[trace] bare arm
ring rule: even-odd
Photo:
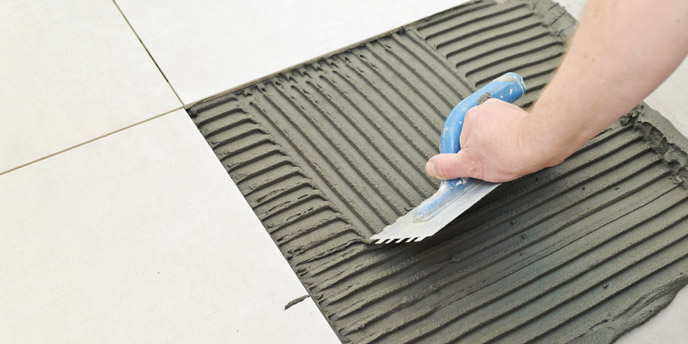
[[[662,83],[688,54],[688,1],[680,0],[647,1],[641,0],[617,1],[609,0],[589,0],[579,27],[564,59],[550,83],[529,113],[513,105],[496,100],[491,100],[467,112],[461,139],[462,150],[457,154],[442,154],[431,158],[426,168],[431,176],[442,178],[471,177],[498,182],[511,180],[561,162],[618,118],[629,111]]]

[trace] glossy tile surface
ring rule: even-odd
[[[41,158],[179,107],[181,104],[114,4],[109,1],[73,0],[65,1],[29,0],[25,1],[3,1],[0,5],[0,44],[3,48],[0,58],[0,98],[3,108],[0,118],[0,173]]]
[[[168,1],[160,0],[147,1],[127,0],[116,0],[118,4],[156,60],[185,104],[191,103],[329,52],[360,41],[465,2],[460,0],[415,1],[410,0],[350,1],[341,0],[327,1],[301,0],[297,1],[181,0]]]
[[[258,343],[279,342],[302,343],[334,343],[338,340],[310,298],[284,311],[288,302],[307,293],[185,112],[180,110],[0,176],[0,229],[3,239],[0,243],[0,274],[5,282],[0,287],[0,343],[66,342],[209,343]]]

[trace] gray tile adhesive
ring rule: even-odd
[[[529,92],[519,103],[525,107],[535,100],[558,63],[575,22],[562,7],[549,1],[474,2],[435,15],[345,50],[312,61],[192,106],[189,113],[341,340],[348,343],[556,342],[609,343],[665,307],[688,280],[688,193],[685,188],[688,141],[656,112],[641,104],[560,165],[503,185],[433,238],[415,244],[368,245],[363,241],[430,196],[439,185],[424,174],[424,161],[438,151],[439,130],[451,108],[472,91],[508,70],[524,76]]]

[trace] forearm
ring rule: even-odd
[[[513,105],[496,100],[490,100],[469,110],[466,114],[461,135],[461,150],[455,154],[440,154],[432,157],[426,165],[426,171],[433,177],[447,179],[470,177],[495,182],[505,182],[559,163],[621,116],[629,111],[665,80],[684,58],[688,50],[688,0],[589,0],[577,32],[560,67],[529,113]]]
[[[621,116],[629,111],[664,81],[681,62],[688,52],[688,1],[682,0],[659,1],[635,0],[629,1],[589,0],[577,32],[562,63],[550,83],[523,122],[523,144],[533,150],[535,157],[543,167],[559,163]]]

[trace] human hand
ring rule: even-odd
[[[460,139],[461,150],[455,154],[439,154],[432,157],[426,165],[426,171],[432,177],[442,179],[453,179],[461,177],[468,177],[480,179],[492,182],[507,182],[541,169],[549,165],[547,159],[538,153],[538,147],[532,147],[534,141],[525,136],[524,127],[528,112],[512,104],[496,99],[490,99],[482,104],[471,109],[466,113]]]

